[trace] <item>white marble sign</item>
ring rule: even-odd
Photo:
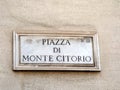
[[[62,33],[58,35],[52,34],[19,34],[15,33],[14,36],[15,40],[14,41],[14,45],[17,47],[14,47],[14,52],[15,50],[14,57],[14,70],[52,70],[89,70],[91,70],[86,68],[91,67],[95,67],[95,65],[98,65],[97,61],[94,59],[96,58],[95,56],[96,54],[94,53],[95,49],[94,50],[95,45],[94,41],[94,37],[93,37],[89,35],[70,35],[66,33],[66,35],[61,36]],[[74,69],[69,69],[72,67]],[[78,67],[78,69],[75,68]],[[98,68],[97,68],[98,70],[100,69]],[[52,66],[52,69],[51,68]],[[82,68],[84,69],[81,69]]]
[[[93,57],[92,42],[92,38],[80,38],[70,37],[72,38],[66,37],[49,37],[33,36],[21,36],[20,39],[20,48],[21,56],[20,62],[23,63],[40,63],[38,64],[45,63],[68,63],[89,64],[93,64]]]

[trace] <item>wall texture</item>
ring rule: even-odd
[[[120,0],[0,0],[0,90],[120,90],[120,50],[119,52],[120,46]],[[47,28],[56,30],[63,29],[68,30],[72,29],[74,30],[78,29],[82,30],[91,30],[91,28],[97,31],[99,35],[100,50],[102,71],[100,72],[61,72],[55,71],[57,72],[29,71],[22,71],[16,72],[12,70],[12,32],[18,30],[31,30],[49,29]],[[88,29],[83,29],[86,28]]]

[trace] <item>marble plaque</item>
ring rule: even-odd
[[[13,45],[14,51],[14,58],[13,69],[16,70],[74,70],[78,71],[82,70],[87,71],[100,71],[99,52],[97,36],[96,32],[53,32],[51,33],[43,31],[44,32],[38,32],[34,33],[30,32],[14,32],[14,47]]]

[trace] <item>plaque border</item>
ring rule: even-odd
[[[77,31],[73,30],[75,31],[58,30],[59,31],[55,30],[57,31],[53,30],[25,30],[27,31],[23,30],[25,31],[14,31],[13,34],[13,70],[46,70],[46,71],[50,70],[54,71],[58,70],[56,71],[101,71],[100,60],[99,46],[98,39],[98,35],[96,31]],[[63,66],[65,67],[60,66],[48,65],[49,66],[45,65],[47,66],[38,65],[34,65],[28,66],[24,64],[20,64],[19,59],[19,53],[20,55],[19,48],[20,48],[19,45],[19,36],[22,35],[36,35],[34,34],[38,35],[51,36],[49,37],[53,36],[56,37],[54,36],[63,37],[77,37],[75,38],[80,37],[92,37],[93,39],[93,59],[95,63],[94,62],[94,66],[79,66],[73,67],[72,65],[70,66]]]

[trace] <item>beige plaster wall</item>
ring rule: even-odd
[[[120,34],[120,0],[0,0],[0,90],[120,90]],[[38,72],[30,71],[20,71],[18,72],[12,71],[12,32],[18,30],[30,30],[28,29],[36,30],[45,29],[49,29],[60,30],[58,29],[73,30],[77,29],[84,30],[93,30],[93,29],[97,31],[99,35],[100,50],[102,71],[100,72],[57,72],[59,71],[53,72],[44,72],[36,71]],[[83,28],[88,28],[86,29]]]

